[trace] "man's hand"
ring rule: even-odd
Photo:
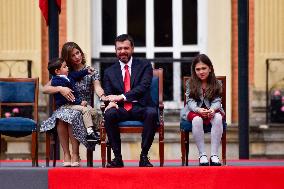
[[[114,108],[118,109],[118,105],[114,102],[110,102],[107,107],[106,107],[104,112],[106,112],[106,110],[107,110],[114,107]]]
[[[108,95],[107,97],[109,101],[120,102],[118,101],[123,101],[124,100],[122,95]]]
[[[74,91],[67,87],[61,87],[60,89],[60,93],[69,101],[74,102],[75,101],[75,97],[72,92],[74,92]]]
[[[87,106],[88,102],[86,101],[82,101],[81,104],[81,106]]]

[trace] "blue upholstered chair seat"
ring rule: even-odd
[[[28,118],[18,117],[12,117],[8,118],[1,118],[0,121],[0,133],[5,135],[12,136],[25,136],[31,134],[31,132],[36,130],[36,126],[37,126],[36,122],[33,120]]]
[[[187,132],[191,132],[192,130],[192,122],[185,120],[181,120],[180,125],[180,129]],[[208,125],[203,125],[204,131],[206,133],[211,131],[211,127],[212,127],[211,123]],[[228,124],[224,121],[226,120],[223,120],[223,129],[226,129],[227,125]]]
[[[122,121],[124,122],[119,122],[118,125],[120,127],[125,127],[129,126],[134,127],[143,127],[143,122],[139,121]]]
[[[123,122],[119,122],[118,125],[120,127],[130,127],[128,126],[135,127],[143,127],[143,122],[139,121],[121,121]],[[158,127],[160,124],[158,121],[157,123]]]

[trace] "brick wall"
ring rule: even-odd
[[[232,0],[232,95],[232,122],[234,123],[238,122],[238,0]],[[254,0],[249,0],[249,96],[251,99],[252,88],[254,81],[254,28]]]

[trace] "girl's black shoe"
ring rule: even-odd
[[[216,155],[212,155],[210,158],[210,166],[221,166],[221,164],[218,156]],[[212,157],[214,157],[214,156],[218,158],[218,162],[214,162],[212,161]]]
[[[200,162],[200,161],[202,157],[206,157],[206,160],[207,158],[207,156],[205,155],[201,155],[199,158],[199,166],[209,166],[209,164],[208,159],[207,162]]]

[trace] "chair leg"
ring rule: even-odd
[[[32,137],[31,152],[32,162],[32,166],[35,167],[36,165],[36,147],[37,135],[36,131],[33,131],[32,133]]]
[[[101,125],[100,129],[101,145],[101,155],[102,163],[102,167],[105,167],[106,165],[106,137],[105,128],[104,130],[103,125]]]
[[[93,167],[93,151],[88,149],[87,150],[87,167]]]
[[[180,132],[181,136],[181,142],[180,140],[181,146],[181,156],[182,166],[186,165],[185,164],[185,133],[182,129]]]
[[[36,132],[36,167],[40,166],[39,165],[39,161],[38,158],[39,160],[38,155],[39,144],[38,139],[38,132]]]
[[[189,148],[189,132],[185,132],[185,165],[188,166],[188,162]]]
[[[50,134],[47,130],[46,135],[46,167],[49,167],[50,153]]]
[[[222,160],[224,165],[226,165],[226,131],[224,130],[223,132],[221,142],[222,140]]]
[[[54,142],[52,146],[53,146],[53,151],[52,149],[53,153],[53,167],[56,167],[57,153],[58,139],[57,132],[54,132],[53,134],[53,138]]]
[[[107,163],[110,163],[111,161],[111,149],[110,142],[108,141],[106,142],[107,154]]]
[[[163,128],[162,126],[159,132],[159,149],[160,163],[160,167],[163,167],[164,163],[164,133]]]

